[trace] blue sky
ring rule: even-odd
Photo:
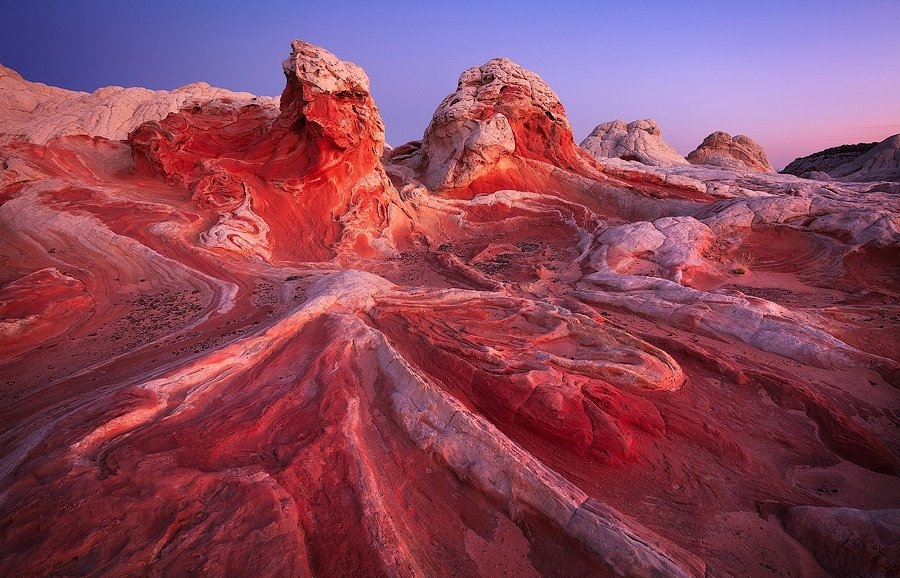
[[[684,155],[715,129],[746,134],[763,144],[778,169],[797,156],[838,144],[882,139],[900,131],[900,0],[746,2],[664,1],[619,2],[453,1],[338,2],[136,1],[29,2],[1,0],[0,61],[28,79],[72,89],[91,90],[108,84],[168,89],[201,80],[230,89],[277,96],[284,85],[279,63],[290,53],[290,40],[299,38],[327,48],[341,58],[357,62],[366,69],[392,145],[420,138],[436,106],[455,86],[460,72],[496,56],[506,56],[542,76],[561,97],[579,142],[595,125],[613,119],[654,118],[660,123],[665,139]]]

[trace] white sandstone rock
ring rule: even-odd
[[[83,135],[121,141],[139,125],[148,121],[158,120],[189,105],[218,99],[233,106],[258,105],[269,108],[277,114],[277,100],[270,97],[259,97],[245,92],[234,92],[201,83],[190,84],[170,91],[162,90],[156,91],[143,88],[103,87],[91,93],[67,90],[25,80],[16,72],[0,65],[0,140],[22,139],[41,145],[53,138],[70,135]]]
[[[847,164],[838,167],[828,172],[829,176],[843,180],[856,180],[861,181],[884,180],[895,181],[900,179],[900,133],[886,139],[867,152]]]
[[[597,158],[620,158],[626,160],[634,160],[650,166],[688,165],[687,160],[676,152],[673,148],[663,141],[660,129],[656,121],[649,119],[641,119],[627,124],[619,119],[598,125],[580,145]]]

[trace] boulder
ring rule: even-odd
[[[536,161],[579,172],[591,166],[589,156],[575,145],[571,127],[557,95],[538,75],[505,58],[495,58],[481,66],[468,69],[460,77],[456,91],[447,96],[438,107],[424,135],[419,163],[423,183],[430,189],[466,187],[479,179],[489,178],[497,173],[497,165],[505,158]]]
[[[617,158],[637,161],[650,166],[663,166],[688,165],[687,160],[676,152],[673,148],[663,141],[660,129],[656,121],[649,119],[641,119],[627,124],[621,120],[615,120],[598,125],[580,145],[598,159],[607,158]]]
[[[771,173],[775,172],[763,148],[749,137],[742,135],[732,136],[725,132],[718,131],[707,136],[698,148],[688,154],[687,161],[694,164],[712,165],[732,169]]]

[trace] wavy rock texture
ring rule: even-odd
[[[458,90],[440,105],[422,143],[385,148],[381,120],[361,68],[298,40],[283,67],[287,82],[278,110],[250,101],[201,100],[135,128],[124,143],[97,135],[5,140],[0,147],[0,551],[0,575],[419,576],[848,576],[895,567],[900,361],[900,197],[874,185],[822,183],[759,171],[686,165],[656,168],[614,158],[601,164],[575,145],[561,103],[538,76],[501,58],[463,73]]]
[[[273,245],[276,258],[325,259],[335,256],[336,245],[343,245],[360,255],[396,253],[391,231],[391,206],[396,196],[379,162],[384,144],[384,130],[377,108],[369,93],[369,80],[362,69],[306,43],[294,41],[291,57],[282,64],[288,83],[281,97],[280,114],[273,118],[264,106],[223,106],[219,100],[185,109],[160,121],[142,124],[129,137],[137,171],[189,189],[200,204],[223,211],[223,217],[200,241],[254,253],[253,243],[245,239],[247,231],[264,253]]]
[[[71,91],[25,80],[15,71],[0,65],[0,90],[4,94],[3,114],[0,118],[0,133],[4,140],[21,139],[40,144],[58,136],[79,135],[98,136],[112,140],[124,140],[131,131],[144,122],[161,119],[191,103],[222,99],[231,104],[252,104],[273,109],[276,103],[274,99],[212,87],[206,83],[195,83],[169,91],[155,91],[142,88],[103,87],[91,93]]]

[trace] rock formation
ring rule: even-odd
[[[557,95],[540,77],[505,58],[495,58],[481,66],[468,69],[460,76],[456,91],[447,96],[438,107],[424,135],[420,149],[403,161],[420,175],[421,182],[430,189],[479,189],[478,184],[483,183],[493,191],[539,179],[530,163],[540,163],[575,172],[592,174],[597,170],[589,156],[575,145],[570,125]]]
[[[256,209],[263,223],[273,223],[256,236],[265,245],[271,242],[277,258],[324,259],[342,245],[355,253],[379,252],[392,255],[396,250],[391,237],[388,210],[393,190],[380,164],[384,146],[384,131],[378,110],[369,93],[369,81],[364,71],[355,64],[344,62],[320,48],[295,40],[291,57],[282,64],[288,82],[280,100],[280,113],[273,119],[265,107],[250,105],[197,104],[157,122],[144,123],[129,136],[137,170],[190,189],[199,203],[228,212],[238,209],[253,222]],[[203,236],[201,240],[234,238],[224,229],[238,222],[233,215],[217,224],[215,234]],[[236,243],[234,248],[249,247],[246,243]]]
[[[854,160],[876,146],[877,142],[870,143],[862,143],[832,147],[804,157],[800,157],[791,162],[780,172],[784,174],[790,174],[808,178],[809,173],[816,172],[822,173],[830,178],[827,172]]]
[[[865,143],[836,147],[793,160],[782,172],[813,179],[865,182],[878,181],[900,181],[900,134],[889,137],[880,143]]]
[[[598,125],[580,145],[598,159],[615,158],[637,161],[650,166],[667,166],[688,164],[685,158],[678,154],[673,148],[663,141],[659,126],[655,121],[647,119],[633,121],[627,124],[619,119]]]
[[[441,104],[422,141],[388,149],[364,71],[320,48],[296,40],[283,68],[287,82],[278,109],[258,101],[211,97],[135,126],[124,142],[112,133],[67,134],[50,125],[0,139],[0,575],[519,576],[809,576],[896,573],[900,358],[900,193],[876,184],[814,181],[731,166],[649,166],[619,159],[597,160],[575,145],[561,103],[539,77],[502,58],[464,72],[458,90]],[[13,118],[33,96],[1,87],[0,118]],[[28,90],[71,99],[92,119],[83,96],[25,84]],[[44,117],[30,113],[17,126],[44,125]]]
[[[900,570],[900,544],[897,540],[897,529],[900,525],[900,509],[866,511],[850,508],[800,506],[790,509],[786,519],[786,527],[790,533],[809,548],[831,573],[842,576],[865,576],[884,578],[897,575]]]
[[[71,91],[25,80],[15,71],[0,65],[0,92],[4,94],[3,113],[0,117],[0,132],[4,140],[16,138],[42,144],[55,137],[70,135],[82,135],[97,136],[113,140],[124,140],[131,131],[144,122],[161,119],[194,102],[204,102],[219,99],[234,104],[254,104],[264,107],[274,107],[275,99],[211,87],[203,82],[191,84],[169,91],[155,91],[142,88],[103,87],[91,93]]]
[[[725,132],[718,131],[707,136],[697,149],[687,155],[687,161],[693,164],[704,165],[709,165],[738,170],[746,170],[764,172],[775,172],[769,161],[764,149],[752,139],[743,135],[732,136]]]

